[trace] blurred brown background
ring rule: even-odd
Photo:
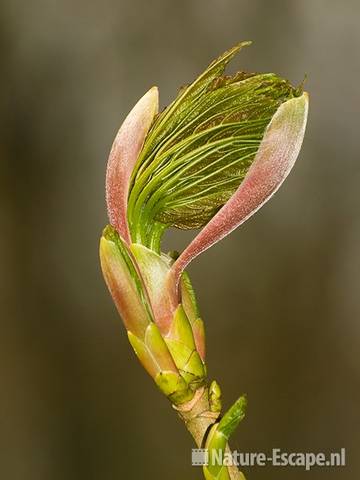
[[[34,480],[201,479],[201,470],[190,467],[191,439],[170,407],[136,361],[100,273],[97,251],[99,235],[107,220],[104,203],[104,173],[109,148],[120,123],[137,99],[152,85],[159,85],[163,107],[173,98],[179,86],[193,79],[214,57],[240,40],[251,39],[255,42],[235,62],[238,68],[277,72],[299,84],[307,73],[307,88],[311,95],[311,111],[305,143],[295,170],[275,199],[241,229],[199,259],[190,269],[207,325],[209,374],[221,382],[226,407],[243,391],[249,396],[248,415],[234,437],[233,446],[248,451],[267,451],[276,446],[288,451],[330,451],[347,447],[348,467],[341,469],[315,469],[310,472],[298,469],[254,468],[247,471],[249,480],[359,479],[360,414],[359,229],[359,81],[360,5],[358,1],[308,0],[301,1],[259,0],[166,0],[40,1],[1,0],[1,142],[0,211],[1,216],[0,257],[1,326],[0,357],[0,480]],[[170,233],[166,247],[182,248],[190,234]]]

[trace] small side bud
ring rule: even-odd
[[[212,412],[220,412],[222,407],[221,396],[221,390],[219,385],[214,379],[211,384],[209,388],[209,396],[210,408]]]

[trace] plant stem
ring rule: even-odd
[[[188,430],[194,439],[198,448],[203,448],[210,428],[218,419],[220,415],[220,412],[212,412],[210,406],[209,395],[209,391],[208,387],[202,387],[196,391],[194,398],[190,401],[179,406],[173,406],[178,413],[180,417],[184,422]],[[235,465],[227,467],[230,479],[233,480],[245,480],[244,475],[239,471]],[[229,454],[231,451],[229,445],[226,450]]]

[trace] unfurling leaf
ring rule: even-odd
[[[146,139],[133,173],[129,201],[128,216],[132,239],[158,251],[161,236],[165,228],[172,226],[184,229],[191,229],[203,227],[232,196],[246,175],[255,157],[267,126],[281,104],[300,93],[286,81],[274,74],[259,74],[239,72],[233,76],[224,76],[223,72],[228,62],[245,43],[231,49],[210,65],[206,71],[189,86],[182,89],[176,100],[156,118]]]

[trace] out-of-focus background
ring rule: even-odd
[[[202,471],[190,466],[192,441],[171,408],[136,361],[104,283],[98,263],[98,237],[107,221],[104,200],[104,176],[107,157],[115,132],[134,103],[151,85],[159,85],[163,107],[173,98],[179,86],[192,80],[213,58],[240,40],[251,39],[255,42],[236,59],[234,68],[276,72],[299,84],[307,73],[311,104],[307,134],[296,168],[278,195],[249,222],[196,261],[190,269],[207,327],[209,373],[221,383],[226,407],[243,391],[249,395],[248,415],[235,434],[232,446],[247,451],[268,451],[275,446],[287,451],[331,452],[346,446],[348,466],[341,469],[247,468],[248,480],[359,479],[360,410],[359,191],[359,143],[360,5],[359,1],[311,0],[296,1],[264,0],[101,1],[1,0],[1,64],[0,289],[0,478],[6,480],[35,480],[200,479]],[[165,242],[168,248],[182,248],[191,235],[172,231]]]

